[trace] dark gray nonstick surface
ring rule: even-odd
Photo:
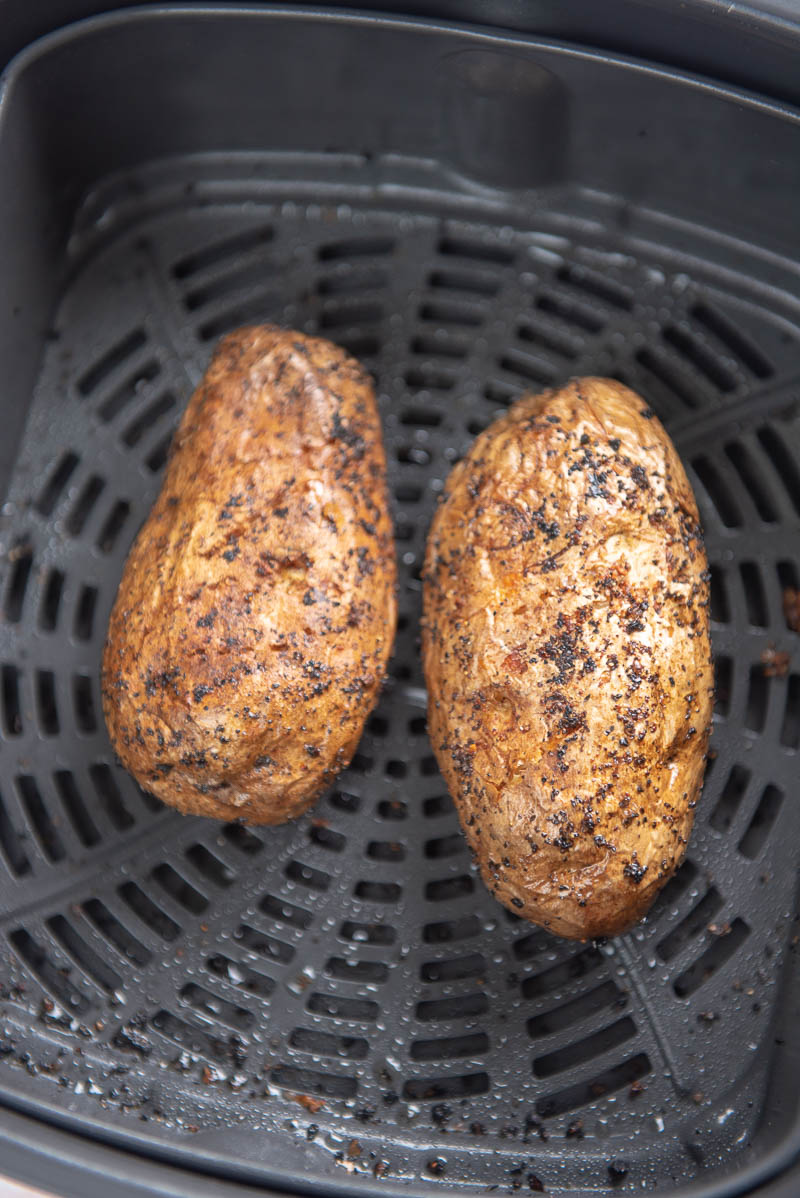
[[[744,245],[724,268],[702,255],[703,230],[658,238],[652,216],[566,186],[535,209],[409,186],[417,167],[387,163],[378,189],[368,155],[266,155],[179,158],[106,181],[87,198],[74,222],[63,285],[2,514],[3,570],[0,636],[0,1091],[9,1104],[167,1159],[287,1186],[536,1190],[558,1193],[663,1188],[743,1169],[759,1155],[788,955],[793,948],[800,730],[800,639],[784,600],[800,583],[800,328],[778,292],[761,284],[769,261]],[[614,376],[636,388],[666,423],[687,466],[701,509],[712,572],[712,616],[718,692],[711,760],[688,857],[644,923],[618,940],[582,946],[561,941],[520,921],[492,902],[475,872],[425,733],[425,692],[419,660],[420,568],[430,517],[448,471],[477,434],[520,393],[588,373]],[[389,680],[351,766],[306,818],[273,830],[182,818],[141,792],[114,760],[101,718],[98,675],[104,633],[126,553],[157,492],[172,429],[220,334],[261,319],[321,334],[347,347],[373,371],[384,424],[399,562],[399,629]]]

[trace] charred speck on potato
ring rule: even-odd
[[[128,557],[110,620],[102,671],[103,708],[112,743],[123,763],[143,787],[184,812],[276,824],[300,814],[350,761],[382,682],[395,628],[395,564],[380,424],[372,387],[364,370],[341,349],[325,341],[265,326],[242,329],[223,338],[176,431],[162,490]]]
[[[481,435],[451,473],[429,535],[424,572],[423,661],[429,693],[428,723],[436,755],[489,890],[511,910],[563,936],[580,939],[617,934],[641,917],[684,856],[702,779],[712,706],[708,573],[695,499],[677,453],[658,419],[634,393],[613,381],[588,378],[539,396],[526,396]]]

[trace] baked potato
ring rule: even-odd
[[[103,710],[114,750],[142,787],[183,812],[270,825],[299,815],[350,761],[381,686],[396,627],[395,563],[380,424],[372,386],[364,370],[340,348],[322,340],[266,326],[240,329],[221,340],[205,376],[191,398],[176,433],[160,494],[128,557],[110,619],[102,666]]]
[[[684,856],[702,780],[712,708],[708,573],[696,503],[677,453],[660,422],[636,394],[612,380],[585,378],[545,394],[525,396],[479,436],[450,476],[430,530],[424,570],[423,661],[429,696],[428,724],[436,755],[488,889],[511,911],[564,937],[583,939],[618,934],[641,917]]]

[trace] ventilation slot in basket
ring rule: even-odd
[[[17,790],[31,827],[47,858],[55,864],[65,858],[65,848],[55,822],[45,804],[35,779],[29,775],[20,775],[15,780]]]
[[[622,1045],[636,1035],[636,1026],[631,1018],[625,1017],[577,1041],[535,1058],[533,1062],[533,1071],[536,1077],[548,1078],[588,1062]]]
[[[463,1058],[474,1058],[489,1051],[490,1042],[486,1033],[478,1032],[455,1037],[450,1037],[428,1040],[416,1040],[411,1043],[409,1054],[411,1059],[417,1061],[439,1061]]]
[[[96,391],[106,379],[116,372],[121,365],[141,349],[146,343],[146,335],[142,329],[136,329],[111,348],[80,378],[77,385],[79,393],[85,397]]]
[[[385,982],[389,974],[388,966],[382,962],[376,961],[362,961],[333,957],[328,960],[324,970],[328,976],[344,981],[360,984],[379,984]]]
[[[417,1005],[416,1014],[418,1020],[426,1022],[449,1022],[462,1019],[474,1018],[487,1012],[489,1008],[488,997],[482,993],[455,995],[442,999],[420,1001]]]
[[[129,448],[134,448],[140,442],[147,432],[175,407],[176,403],[175,397],[171,393],[167,392],[152,401],[125,429],[122,434],[122,442]]]
[[[122,832],[134,824],[134,818],[126,808],[112,771],[109,766],[102,763],[97,763],[89,767],[89,775],[93,784],[100,805],[115,828]]]
[[[708,304],[698,303],[693,306],[690,312],[691,318],[716,338],[732,356],[740,361],[758,379],[768,379],[773,373],[773,369],[758,347],[717,309],[711,308]]]
[[[488,1092],[490,1086],[488,1074],[481,1072],[466,1075],[424,1079],[416,1079],[405,1082],[403,1089],[403,1097],[409,1101],[436,1101],[446,1099],[466,1099]]]
[[[181,931],[178,924],[152,901],[136,883],[129,881],[124,883],[117,889],[121,898],[138,918],[160,938],[169,941],[175,940]]]
[[[249,951],[278,964],[284,965],[289,963],[296,956],[294,947],[247,924],[241,924],[234,935],[234,939]]]
[[[151,877],[173,900],[193,915],[200,915],[207,909],[209,900],[192,886],[171,866],[165,863],[154,868]]]
[[[246,255],[262,248],[274,239],[274,229],[270,226],[257,226],[221,240],[179,259],[172,268],[173,277],[179,280],[187,279],[222,263]]]
[[[91,817],[72,773],[66,770],[59,770],[54,773],[53,777],[54,783],[68,817],[78,837],[84,846],[92,847],[100,842],[100,834],[94,821]]]
[[[379,1009],[378,1004],[371,1000],[356,998],[347,998],[337,995],[314,992],[309,998],[307,1008],[310,1012],[318,1015],[350,1022],[373,1022],[378,1019]]]
[[[46,583],[43,589],[39,610],[38,623],[41,630],[47,632],[53,632],[57,625],[65,579],[64,573],[57,569],[52,569],[48,574]]]
[[[86,524],[92,511],[105,487],[104,480],[93,474],[85,483],[67,517],[65,523],[66,530],[74,537],[79,536]]]
[[[303,929],[309,926],[313,918],[311,912],[282,899],[267,895],[259,902],[259,909],[277,921],[298,928]]]
[[[738,845],[739,852],[748,859],[756,859],[763,849],[780,812],[783,800],[783,793],[776,787],[769,783],[765,788],[750,822]]]
[[[739,568],[748,621],[753,627],[767,627],[769,620],[767,602],[760,570],[754,562],[741,562]]]
[[[320,261],[346,260],[354,258],[362,258],[368,256],[384,256],[392,253],[395,247],[395,242],[391,237],[369,237],[355,238],[327,244],[320,247],[318,251],[318,257]]]
[[[635,356],[635,361],[658,382],[667,394],[667,401],[672,408],[671,400],[673,397],[678,400],[679,410],[683,407],[694,409],[699,406],[699,398],[691,380],[687,378],[680,367],[668,356],[649,347],[638,351]],[[650,392],[646,384],[643,390]]]
[[[116,948],[121,955],[139,967],[145,967],[151,959],[152,954],[119,920],[100,900],[92,898],[83,903],[83,913],[103,937]]]
[[[146,386],[154,381],[160,372],[160,365],[155,359],[151,359],[135,370],[104,400],[97,410],[100,419],[105,423],[109,423],[117,417],[121,412],[138,398]]]
[[[715,937],[713,942],[688,969],[675,979],[672,987],[679,998],[687,998],[707,982],[732,958],[748,937],[750,929],[742,919],[736,918],[730,923],[730,930],[725,935]]]
[[[729,624],[731,619],[730,606],[727,591],[726,574],[719,566],[710,565],[710,617],[712,622],[721,625]]]
[[[11,564],[11,570],[5,598],[4,612],[7,622],[14,624],[18,623],[21,619],[26,591],[33,563],[33,552],[28,541],[24,539],[16,542],[8,552],[7,559]]]
[[[606,981],[572,1000],[563,1003],[529,1019],[526,1026],[529,1034],[533,1039],[553,1035],[581,1022],[610,1007],[624,1007],[627,1000],[625,996],[613,981]]]
[[[200,340],[204,342],[215,340],[224,334],[246,324],[268,322],[271,314],[281,308],[281,297],[275,289],[260,291],[199,325],[197,331]]]
[[[800,514],[800,470],[795,459],[788,449],[783,439],[776,430],[769,426],[763,426],[757,433],[758,439],[786,492],[791,502],[795,514]]]
[[[514,262],[515,252],[512,247],[487,240],[475,240],[459,236],[451,235],[441,238],[438,247],[438,251],[441,255],[464,258],[475,261],[495,263],[499,265],[508,266]]]
[[[707,457],[702,456],[692,459],[692,465],[696,475],[723,525],[729,528],[740,528],[743,522],[741,512],[728,483],[722,476],[714,463]]]
[[[222,826],[221,832],[226,841],[240,851],[250,855],[261,852],[264,846],[262,841],[256,836],[252,830],[239,823],[233,823]]]
[[[558,279],[574,288],[623,312],[630,312],[633,307],[633,294],[629,288],[607,276],[582,265],[564,263],[555,274]]]
[[[23,927],[10,932],[8,939],[12,947],[25,964],[41,983],[64,1008],[67,1013],[67,1022],[71,1016],[83,1016],[90,1009],[91,1004],[87,997],[74,987],[65,975],[66,971],[58,967],[48,955],[46,951]],[[51,1016],[55,1016],[55,1012],[50,1012]]]
[[[225,888],[231,885],[236,879],[235,872],[202,844],[194,844],[187,849],[185,855],[187,859],[203,878],[216,887]]]
[[[37,498],[35,506],[40,514],[45,517],[49,517],[52,513],[62,494],[67,486],[79,463],[79,457],[71,451],[67,451],[61,457]]]
[[[15,827],[2,796],[0,794],[0,849],[11,872],[19,877],[29,873],[31,869],[30,861],[23,847],[23,836]]]
[[[733,822],[747,789],[751,777],[749,769],[737,764],[732,768],[710,817],[710,826],[717,831],[727,831]]]
[[[535,1108],[538,1116],[542,1118],[552,1118],[571,1110],[594,1103],[605,1095],[629,1087],[652,1071],[650,1061],[646,1054],[640,1053],[595,1076],[589,1081],[575,1084],[548,1096],[537,1100]]]
[[[664,329],[662,335],[664,340],[701,375],[720,391],[726,393],[734,389],[736,380],[724,362],[717,357],[705,343],[683,329],[670,325]]]
[[[189,983],[180,990],[180,998],[203,1015],[217,1020],[237,1030],[246,1030],[254,1024],[254,1017],[252,1012],[227,1001],[221,998],[195,983]]]
[[[771,524],[777,521],[778,513],[764,477],[764,472],[754,459],[749,449],[739,441],[727,443],[724,448],[726,455],[733,466],[746,492],[750,497],[761,520]]]
[[[94,618],[97,601],[98,592],[96,587],[88,585],[82,585],[76,607],[73,628],[76,639],[83,641],[90,640],[93,632]]]
[[[19,736],[23,730],[21,714],[19,682],[20,672],[14,665],[2,665],[2,698],[4,730],[8,736]]]
[[[331,875],[301,862],[293,859],[286,867],[285,872],[286,877],[298,885],[313,891],[321,892],[327,890],[331,881]]]
[[[748,689],[746,708],[744,718],[745,727],[755,733],[761,733],[765,727],[769,698],[769,679],[764,675],[763,665],[760,663],[752,666],[749,672]]]
[[[486,315],[484,308],[463,302],[438,300],[428,302],[422,305],[419,310],[419,318],[438,327],[453,325],[459,327],[479,327],[485,319]]]
[[[663,961],[669,961],[682,952],[685,947],[706,929],[711,920],[723,908],[723,900],[716,888],[711,887],[691,911],[671,929],[670,933],[659,942],[656,952]]]
[[[420,968],[420,977],[424,982],[433,984],[450,982],[467,978],[478,978],[485,977],[487,970],[487,963],[485,957],[477,952],[465,956],[439,959],[423,963]]]
[[[153,1027],[169,1040],[191,1053],[212,1061],[223,1062],[230,1056],[230,1051],[224,1042],[216,1037],[211,1036],[180,1019],[165,1010],[160,1010],[153,1017],[151,1021]]]
[[[518,327],[517,334],[518,339],[529,344],[546,349],[567,360],[571,361],[578,357],[582,348],[582,342],[574,335],[566,330],[547,325],[540,321],[534,322],[528,319]]]
[[[117,993],[122,988],[122,978],[87,944],[68,920],[59,914],[47,920],[49,930],[84,973],[104,990],[111,994]]]
[[[800,749],[800,674],[790,674],[787,683],[785,709],[779,739],[781,745],[791,750]]]
[[[570,985],[575,980],[583,977],[600,967],[603,959],[598,949],[588,948],[569,957],[565,960],[525,980],[522,985],[523,996],[527,999],[536,998],[554,993]]]
[[[258,971],[252,965],[233,960],[221,954],[216,954],[206,962],[208,971],[214,976],[220,978],[229,983],[262,1000],[268,1000],[275,988],[276,984],[273,978]]]
[[[350,1060],[362,1060],[367,1057],[369,1049],[368,1041],[362,1037],[339,1036],[310,1029],[296,1028],[290,1033],[289,1042],[291,1048],[317,1056]]]
[[[339,935],[344,940],[359,943],[382,945],[392,945],[396,939],[396,932],[393,927],[380,923],[359,923],[348,920],[342,923]]]
[[[304,1094],[315,1093],[331,1098],[342,1099],[352,1098],[357,1093],[358,1084],[355,1078],[280,1065],[272,1069],[270,1077],[274,1085]]]
[[[725,655],[717,655],[714,660],[715,681],[714,694],[714,714],[721,719],[726,719],[729,713],[732,694],[733,676],[733,660]]]

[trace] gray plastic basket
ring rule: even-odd
[[[283,10],[149,9],[93,20],[43,39],[11,64],[0,103],[0,297],[2,548],[0,651],[0,1084],[6,1140],[29,1145],[53,1186],[109,1187],[109,1170],[166,1194],[169,1185],[221,1194],[238,1182],[327,1193],[485,1190],[738,1192],[777,1172],[797,1150],[795,895],[800,802],[800,638],[784,600],[800,583],[800,305],[797,288],[800,133],[794,111],[669,71],[521,37],[406,21]],[[614,376],[637,388],[665,421],[691,474],[708,536],[718,693],[713,752],[688,858],[642,925],[607,944],[568,945],[516,919],[489,899],[472,865],[428,742],[418,646],[420,567],[430,516],[448,470],[482,428],[520,394],[585,372]],[[274,830],[182,818],[140,791],[113,759],[99,708],[98,669],[105,627],[127,550],[155,495],[174,424],[222,332],[263,318],[327,336],[352,350],[374,374],[385,429],[400,569],[400,623],[389,683],[351,766],[306,818]],[[80,1185],[48,1156],[56,1147],[82,1171]]]

